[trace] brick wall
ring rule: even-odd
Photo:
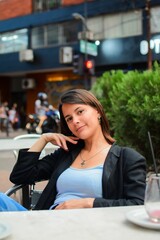
[[[62,6],[73,5],[79,4],[84,2],[84,0],[62,0]]]
[[[21,16],[29,14],[32,12],[32,0],[0,0],[0,20],[3,20],[16,17],[19,16]]]
[[[32,0],[0,0],[0,20],[3,20],[20,16],[26,15],[32,13]],[[80,4],[84,2],[84,0],[62,0],[62,6],[66,6]],[[93,1],[91,0],[87,0],[87,2]]]

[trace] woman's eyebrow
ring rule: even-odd
[[[65,118],[66,120],[66,118],[72,116],[69,114],[63,117]],[[78,108],[74,109],[74,113],[75,112],[80,108],[82,107],[76,107]]]
[[[67,115],[63,117],[65,118],[65,119],[71,115]]]

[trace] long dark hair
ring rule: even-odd
[[[59,108],[60,116],[60,123],[61,133],[65,135],[70,136],[72,135],[72,133],[68,127],[68,126],[63,115],[62,109],[62,105],[65,103],[74,104],[83,104],[88,105],[96,109],[99,113],[101,117],[101,121],[100,122],[103,134],[105,138],[109,144],[112,144],[116,141],[111,137],[110,132],[109,123],[104,111],[104,110],[101,104],[95,96],[89,91],[82,89],[74,89],[66,92],[61,96]]]

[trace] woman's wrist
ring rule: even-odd
[[[45,139],[43,135],[41,135],[41,136],[32,146],[28,151],[39,152],[41,152],[48,142],[47,143],[46,137]]]
[[[86,208],[93,208],[93,203],[95,199],[93,198],[87,198],[87,203]]]
[[[46,145],[48,143],[47,138],[45,133],[44,132],[41,136],[41,138],[44,142]]]

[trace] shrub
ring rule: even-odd
[[[157,161],[159,161],[160,155],[160,66],[155,62],[153,70],[147,70],[143,72],[138,72],[137,70],[124,73],[121,70],[106,72],[100,77],[97,80],[92,87],[91,91],[95,94],[102,104],[108,117],[113,135],[116,139],[118,143],[122,145],[126,145],[134,148],[145,156],[147,160],[148,164],[152,163],[152,158],[150,146],[148,136],[148,131],[151,133],[155,154]]]

